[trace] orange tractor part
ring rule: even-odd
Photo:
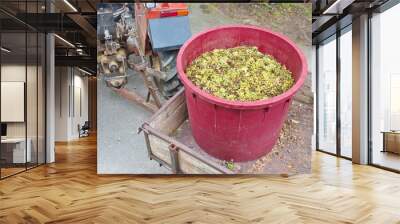
[[[135,3],[135,19],[137,26],[139,43],[138,44],[140,49],[145,55],[149,55],[151,50],[148,41],[148,37],[147,33],[148,29],[148,20],[168,17],[181,16],[187,16],[189,13],[188,6],[184,3],[156,3],[154,8],[146,8],[144,3]]]

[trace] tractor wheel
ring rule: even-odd
[[[176,50],[163,52],[158,53],[158,56],[152,58],[153,68],[158,69],[166,74],[166,78],[164,79],[155,80],[157,86],[162,96],[166,99],[168,99],[176,94],[183,86],[179,80],[176,68],[176,58],[178,53],[177,49]]]

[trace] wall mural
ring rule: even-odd
[[[310,173],[311,169],[311,142],[313,126],[313,100],[306,56],[311,55],[311,34],[300,29],[293,33],[293,25],[308,27],[311,20],[311,4],[277,4],[259,3],[255,4],[179,3],[99,3],[97,7],[98,73],[98,173],[117,174],[284,174]],[[287,15],[296,16],[295,20],[289,21]]]

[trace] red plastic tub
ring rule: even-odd
[[[181,80],[184,85],[189,118],[193,135],[198,145],[209,154],[217,158],[225,160],[244,161],[254,160],[270,152],[276,142],[283,124],[287,116],[288,110],[294,95],[303,84],[307,74],[307,63],[305,57],[295,44],[283,35],[264,29],[252,26],[233,25],[214,28],[198,34],[189,39],[180,49],[177,59],[177,69]],[[230,48],[241,45],[257,46],[260,51],[271,55],[278,61],[283,64],[292,72],[296,84],[286,92],[270,99],[249,102],[231,101],[215,97],[195,86],[187,77],[185,73],[186,68],[192,61],[203,53],[219,48]]]

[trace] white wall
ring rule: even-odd
[[[88,78],[82,75],[80,71],[74,68],[68,67],[56,67],[55,100],[55,141],[67,141],[79,138],[78,128],[78,124],[83,125],[84,122],[88,120]]]
[[[41,66],[31,65],[25,66],[25,64],[20,64],[15,63],[11,64],[3,64],[1,67],[2,82],[24,82],[26,86],[26,105],[14,110],[21,110],[18,112],[25,114],[26,111],[26,121],[24,117],[21,122],[7,122],[7,137],[14,138],[12,137],[22,138],[26,135],[29,140],[29,148],[31,149],[32,161],[35,162],[37,157],[39,159],[38,163],[43,163],[45,158],[44,154],[45,146],[45,121],[44,110],[45,90],[43,89],[44,85],[44,76]],[[2,112],[17,113],[17,111],[10,111],[14,109],[2,106]],[[8,98],[7,95],[2,95],[2,98]],[[20,94],[24,94],[24,90],[20,90]]]
[[[25,82],[25,75],[26,73],[25,68],[26,70],[25,65],[11,64],[7,64],[9,65],[2,65],[1,68],[1,80],[4,81],[18,81]],[[25,122],[11,122],[7,123],[7,136],[10,137],[25,137]],[[3,110],[6,108],[0,108]]]
[[[68,67],[56,67],[55,70],[55,141],[65,141],[69,138],[67,137],[68,129],[67,121],[66,117],[68,117],[68,94],[69,76],[65,74],[67,74]]]
[[[1,122],[24,122],[24,118],[25,86],[25,82],[7,82],[1,81],[1,108],[5,108],[1,110]]]
[[[25,82],[26,69],[25,65],[13,64],[3,64],[1,67],[1,81],[4,82]],[[8,123],[8,135],[14,137],[24,137],[25,135],[25,127],[24,122],[10,122],[12,123]],[[6,108],[1,108],[2,110],[6,110]],[[28,66],[28,70],[30,70],[29,68]]]
[[[70,134],[73,138],[78,138],[79,136],[78,130],[77,128],[78,124],[83,125],[85,121],[88,121],[88,77],[86,76],[81,76],[79,72],[77,76],[77,70],[75,70],[74,80],[73,84],[74,88],[74,96],[71,96],[71,99],[74,99],[74,107],[71,109],[72,111],[71,127],[72,127]]]
[[[25,67],[25,65],[15,64],[5,64],[1,66],[1,81],[6,81],[15,82],[13,81],[22,82],[26,82],[25,78],[26,74],[26,70],[27,68],[28,74],[32,74],[35,67],[31,66]],[[7,122],[7,133],[8,137],[25,137],[25,130],[26,122]],[[33,101],[32,97],[36,99],[36,89],[30,89],[29,87],[27,95],[28,96],[27,103],[31,103]],[[36,114],[28,113],[28,122],[34,121],[36,125],[36,121]],[[28,128],[35,126],[33,124],[29,123]],[[34,90],[34,92],[30,92],[29,90]],[[6,110],[6,108],[1,108],[2,110]],[[30,133],[28,129],[28,138]],[[36,103],[34,105],[30,105],[36,107]],[[36,86],[36,80],[34,84]],[[34,72],[36,75],[36,70]]]
[[[2,81],[20,81],[25,82],[25,72],[26,74],[25,68],[26,70],[25,65],[11,64],[1,65],[1,75]]]

